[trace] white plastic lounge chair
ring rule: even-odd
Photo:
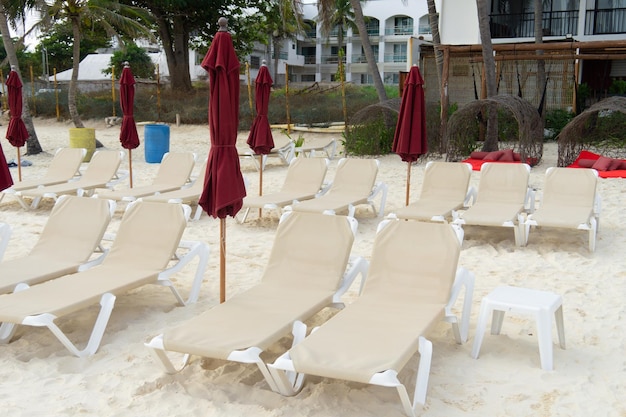
[[[596,239],[601,203],[597,190],[598,174],[596,170],[582,168],[578,169],[550,167],[546,172],[544,186],[539,208],[527,217],[525,224],[525,243],[527,243],[529,231],[531,226],[575,229],[587,231],[589,235],[588,240],[588,247],[591,252],[595,251]]]
[[[450,224],[385,220],[379,228],[373,248],[367,279],[361,295],[353,302],[268,366],[282,395],[295,395],[302,387],[305,374],[334,378],[396,388],[406,413],[414,417],[416,405],[425,403],[432,353],[432,342],[426,339],[429,331],[442,320],[451,323],[457,344],[467,340],[472,300],[474,276],[462,268],[457,269],[462,237],[462,228]],[[419,350],[420,356],[419,366],[416,377],[414,399],[412,404],[406,389],[397,376],[411,357]],[[461,321],[453,314],[452,307],[465,286]]]
[[[296,211],[317,212],[321,213],[327,211],[334,214],[347,212],[348,216],[354,216],[356,206],[362,204],[369,204],[376,215],[377,211],[373,200],[381,193],[378,216],[382,216],[386,200],[387,186],[381,182],[377,183],[376,179],[378,172],[379,161],[375,159],[342,158],[338,163],[337,169],[333,181],[326,189],[324,193],[313,199],[297,202],[287,208]]]
[[[337,142],[335,138],[332,138],[327,144],[319,145],[314,145],[305,143],[303,146],[297,147],[295,149],[295,155],[301,155],[307,157],[314,157],[320,155],[332,160],[334,157],[336,152]]]
[[[55,154],[44,176],[36,179],[30,179],[21,181],[16,183],[11,187],[2,191],[0,195],[0,202],[5,194],[15,195],[16,192],[41,186],[46,186],[70,181],[74,176],[79,174],[79,168],[88,150],[81,148],[59,148]],[[25,209],[29,207],[19,198],[18,200]]]
[[[265,169],[266,162],[268,157],[274,157],[279,158],[279,160],[288,165],[295,156],[295,142],[291,140],[282,146],[277,148],[273,148],[268,154],[264,154],[262,158],[263,169]],[[246,159],[251,159],[256,169],[259,170],[259,155],[255,154],[252,149],[248,148],[248,149],[238,151],[239,157]]]
[[[0,222],[0,262],[2,259],[5,251],[8,245],[9,240],[11,235],[11,228],[9,224]]]
[[[461,225],[469,225],[507,227],[513,228],[516,246],[522,246],[524,242],[524,210],[532,212],[534,205],[534,191],[529,188],[528,184],[529,180],[530,166],[525,164],[484,163],[481,168],[477,195],[474,203],[465,211],[459,213],[459,217],[452,222]]]
[[[358,274],[366,271],[366,263],[362,258],[352,260],[352,266],[346,271],[357,225],[355,220],[349,217],[303,213],[285,213],[281,219],[261,283],[188,321],[152,339],[147,345],[157,361],[162,364],[166,372],[173,373],[179,371],[168,357],[168,352],[184,353],[182,367],[186,366],[191,355],[223,359],[244,363],[256,364],[272,389],[277,389],[261,356],[264,350],[288,334],[295,321],[308,319],[326,307],[342,307],[341,297]],[[305,327],[299,326],[293,328],[295,342],[304,337]]]
[[[295,201],[301,201],[313,198],[319,193],[322,188],[329,162],[327,159],[319,158],[295,158],[290,162],[284,182],[280,191],[273,193],[268,193],[261,196],[246,196],[243,201],[243,214],[240,221],[241,223],[245,222],[251,208],[275,210],[280,210]]]
[[[115,190],[99,189],[95,189],[95,196],[99,198],[111,199],[118,201],[134,201],[139,198],[182,188],[188,182],[195,163],[195,154],[191,152],[169,152],[164,154],[161,164],[151,185],[140,186],[132,188]]]
[[[469,202],[474,198],[476,191],[469,185],[472,169],[470,164],[454,162],[429,161],[425,168],[423,183],[420,196],[418,200],[392,213],[390,217],[415,220],[444,222],[457,217],[456,212],[461,208],[469,206]]]
[[[0,294],[11,293],[18,284],[34,285],[54,278],[88,269],[102,261],[102,255],[94,259],[94,252],[98,251],[102,252],[101,241],[108,226],[115,209],[115,202],[108,200],[102,200],[68,195],[64,195],[57,200],[40,235],[38,240],[31,250],[28,255],[0,263]]]
[[[196,206],[196,210],[192,220],[198,220],[201,216],[203,211],[202,207],[198,205],[199,199],[203,191],[207,164],[207,160],[206,159],[198,171],[198,175],[194,182],[181,188],[180,189],[156,194],[151,196],[141,197],[142,200],[147,201],[170,203],[195,204]]]
[[[47,327],[72,354],[81,357],[94,354],[98,348],[113,308],[117,296],[147,284],[158,284],[168,287],[182,306],[186,303],[174,287],[170,277],[190,262],[195,256],[199,257],[194,278],[187,303],[196,301],[208,259],[208,246],[201,242],[180,242],[190,210],[189,206],[136,201],[127,207],[109,251],[101,263],[85,271],[63,276],[34,286],[24,290],[18,288],[13,294],[0,295],[0,342],[9,343],[17,325]],[[87,344],[83,350],[79,350],[55,323],[57,318],[78,312],[99,302],[101,308]],[[186,249],[185,255],[175,253],[180,246]]]
[[[116,176],[124,154],[124,151],[100,150],[94,153],[85,170],[79,178],[73,181],[53,185],[38,187],[16,192],[16,197],[21,198],[27,197],[32,198],[30,208],[36,209],[43,198],[51,198],[55,200],[61,195],[70,194],[76,194],[80,196],[89,196],[96,188],[109,187],[118,181],[113,181]]]

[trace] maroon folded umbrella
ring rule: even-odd
[[[201,65],[209,74],[210,95],[208,116],[211,147],[208,156],[204,187],[199,204],[209,215],[220,220],[220,302],[225,301],[225,220],[226,216],[235,216],[242,207],[246,191],[240,168],[238,153],[236,147],[239,113],[239,62],[233,46],[231,36],[227,31],[227,20],[222,17],[218,22],[220,26]]]
[[[135,80],[129,65],[125,63],[119,82],[120,88],[120,105],[123,113],[123,117],[120,132],[120,142],[123,148],[129,150],[129,173],[130,187],[132,188],[133,184],[132,175],[132,150],[138,147],[140,143],[134,118],[134,110],[133,112],[135,89]]]
[[[4,153],[0,143],[0,191],[1,191],[10,187],[13,185],[13,181]]]
[[[9,74],[6,84],[7,88],[9,110],[10,114],[10,121],[7,130],[6,137],[13,146],[17,148],[18,177],[21,182],[21,161],[19,148],[23,146],[28,138],[29,134],[22,119],[22,83],[18,73],[12,69]]]
[[[416,161],[419,157],[427,152],[427,141],[425,107],[425,103],[423,86],[424,82],[419,70],[418,66],[412,66],[405,83],[401,101],[400,111],[396,128],[392,147],[392,151],[398,154],[402,160],[408,163],[406,189],[406,205],[409,204],[410,175],[411,163]]]

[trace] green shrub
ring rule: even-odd
[[[572,119],[575,116],[573,112],[563,109],[554,109],[546,111],[545,120],[545,128],[549,131],[549,135],[544,138],[547,139],[554,140],[561,131]]]
[[[391,127],[387,126],[382,115],[380,117],[367,124],[352,126],[348,132],[343,134],[342,140],[344,151],[346,155],[382,155],[390,153],[391,151],[395,130],[395,126]]]

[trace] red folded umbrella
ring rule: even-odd
[[[18,172],[19,179],[21,182],[21,161],[19,148],[23,146],[28,138],[29,134],[22,119],[22,83],[18,73],[12,69],[9,74],[6,84],[7,88],[9,110],[10,114],[10,121],[7,130],[6,137],[13,146],[17,148]]]
[[[0,143],[0,191],[1,191],[10,187],[14,184],[12,178],[1,144]]]
[[[412,66],[405,83],[401,101],[400,111],[396,128],[392,147],[392,151],[400,155],[402,161],[408,162],[406,189],[406,205],[409,204],[410,175],[411,163],[416,161],[419,157],[427,152],[427,141],[425,107],[425,103],[423,86],[424,82],[419,70],[418,66]]]
[[[239,113],[239,62],[233,46],[231,36],[227,31],[227,20],[222,17],[218,22],[220,26],[201,65],[209,74],[210,95],[208,117],[211,146],[208,156],[204,188],[199,201],[200,206],[211,216],[220,220],[220,302],[225,301],[225,216],[235,216],[242,206],[246,191],[240,168],[238,153],[236,147]]]
[[[274,147],[274,143],[268,116],[269,99],[273,82],[267,66],[263,64],[258,73],[255,82],[255,105],[257,114],[253,122],[247,141],[247,143],[257,155],[264,155],[269,153]],[[262,195],[262,182],[263,164],[261,159],[259,166],[259,195]]]
[[[129,171],[130,187],[132,188],[133,184],[132,177],[132,150],[138,147],[140,143],[134,118],[133,110],[135,90],[135,80],[129,65],[125,63],[119,82],[120,88],[120,105],[123,113],[123,117],[120,132],[120,142],[123,148],[129,150]]]

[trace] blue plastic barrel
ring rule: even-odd
[[[145,139],[144,140],[145,160],[149,163],[160,163],[165,153],[169,152],[170,136],[170,129],[168,125],[162,124],[146,124],[144,130]]]

